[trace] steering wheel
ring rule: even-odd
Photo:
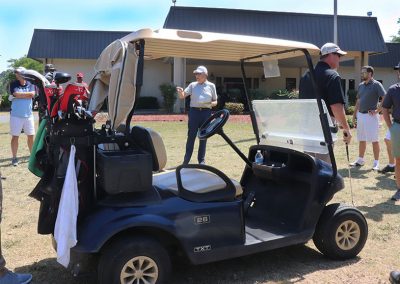
[[[229,117],[229,111],[225,109],[216,112],[206,120],[203,124],[199,129],[198,134],[198,138],[201,139],[205,139],[210,137],[219,132],[227,121]]]

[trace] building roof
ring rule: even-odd
[[[386,44],[388,51],[387,53],[372,55],[369,58],[369,64],[374,67],[392,67],[397,65],[400,61],[400,43],[386,43]]]
[[[325,43],[333,41],[333,15],[297,13],[262,11],[233,9],[211,8],[187,7],[175,6],[171,7],[164,24],[164,28],[194,30],[237,34],[259,36],[293,40],[312,43],[320,47]],[[343,50],[352,51],[385,52],[386,48],[384,40],[378,24],[376,17],[345,16],[338,16],[338,43]]]
[[[104,48],[115,40],[129,34],[129,32],[119,31],[98,31],[76,30],[62,30],[40,29],[35,29],[33,35],[27,57],[36,59],[45,58],[83,59],[97,59]]]

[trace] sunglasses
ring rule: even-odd
[[[195,76],[203,74],[204,73],[194,73]]]
[[[332,53],[338,56],[339,58],[343,56],[342,55],[338,53]]]

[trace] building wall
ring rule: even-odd
[[[63,72],[70,74],[72,78],[71,81],[76,81],[76,75],[79,71],[80,72],[84,73],[84,81],[88,83],[90,82],[94,75],[94,70],[93,68],[97,60],[68,59],[51,59],[53,60],[46,62],[48,63],[52,63],[58,71]]]
[[[382,80],[382,83],[386,91],[392,84],[398,82],[398,78],[397,73],[392,69],[394,68],[374,68],[374,79],[378,80]],[[339,75],[340,73],[342,79],[346,79],[346,91],[349,87],[348,79],[355,79],[355,76],[360,76],[360,73],[355,73],[354,68],[355,67],[340,67],[339,71]],[[357,89],[357,86],[354,87]]]

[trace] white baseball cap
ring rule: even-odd
[[[194,70],[193,73],[205,73],[203,74],[208,75],[208,71],[206,67],[204,66],[198,66],[197,69]]]
[[[400,70],[400,61],[397,66],[394,66],[394,70]]]
[[[333,43],[326,43],[321,47],[321,51],[320,52],[322,56],[325,55],[332,53],[336,53],[341,55],[345,55],[348,53],[342,50],[341,50],[339,46]]]
[[[26,68],[24,67],[18,67],[14,69],[14,73],[20,73],[26,70]]]

